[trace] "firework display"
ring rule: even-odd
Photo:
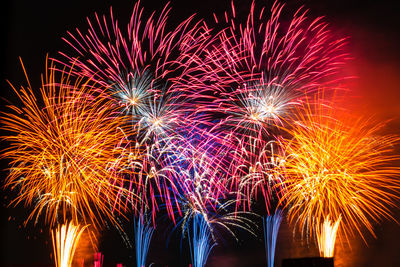
[[[267,213],[271,212],[271,198],[277,198],[273,188],[280,175],[272,170],[274,164],[280,164],[274,160],[271,144],[281,133],[278,127],[286,127],[290,123],[288,117],[305,96],[305,93],[313,92],[321,86],[329,88],[347,77],[339,74],[348,57],[345,47],[346,42],[345,38],[336,38],[331,32],[322,18],[312,19],[307,17],[307,10],[300,9],[286,18],[283,14],[285,5],[277,2],[270,8],[253,3],[244,19],[236,16],[236,9],[232,2],[231,12],[225,12],[225,16],[221,19],[215,16],[215,28],[224,28],[219,32],[215,33],[216,37],[205,50],[203,56],[197,60],[201,70],[197,76],[191,79],[195,81],[193,87],[199,91],[202,101],[198,110],[204,120],[213,121],[212,131],[223,133],[230,142],[237,146],[232,149],[236,155],[231,159],[235,162],[229,171],[233,178],[233,188],[239,192],[238,199],[243,193],[251,199],[257,191],[261,191],[266,205]],[[242,200],[244,208],[249,208],[250,199]],[[257,186],[262,190],[258,190],[253,187]]]
[[[347,46],[347,38],[337,37],[322,17],[313,18],[304,7],[292,12],[279,2],[263,6],[253,2],[248,9],[238,12],[234,3],[223,15],[215,14],[210,22],[190,16],[177,23],[173,18],[169,3],[158,12],[148,13],[139,1],[134,4],[129,18],[120,18],[112,9],[105,15],[95,14],[87,19],[87,26],[68,32],[63,41],[67,48],[47,62],[38,91],[31,85],[21,60],[28,86],[19,88],[10,84],[19,102],[7,106],[8,110],[0,115],[2,138],[6,144],[1,156],[8,161],[9,171],[4,187],[18,193],[11,205],[23,204],[29,211],[24,223],[47,224],[51,229],[55,265],[59,267],[71,266],[82,232],[91,225],[97,232],[115,227],[124,238],[133,239],[136,267],[146,267],[151,241],[160,224],[167,222],[182,240],[187,240],[193,267],[204,267],[212,251],[227,234],[237,241],[242,233],[257,236],[257,222],[263,216],[264,243],[268,266],[274,266],[279,227],[286,218],[294,233],[300,232],[303,239],[316,241],[321,257],[333,258],[336,238],[347,240],[357,234],[364,238],[364,228],[375,238],[374,227],[385,219],[396,220],[391,213],[399,198],[400,180],[400,156],[396,156],[396,146],[400,144],[400,136],[385,133],[387,124],[366,119],[370,115],[358,116],[334,97],[342,95],[348,77],[345,67],[350,57]],[[103,255],[98,252],[93,266],[103,266]],[[134,236],[126,235],[126,222],[134,232]]]
[[[74,33],[68,33],[68,37],[63,40],[73,49],[74,53],[61,53],[62,59],[57,61],[68,66],[74,65],[74,75],[88,77],[104,87],[104,96],[117,106],[115,110],[127,119],[121,126],[128,126],[135,134],[129,135],[127,139],[132,140],[133,150],[128,168],[132,182],[130,189],[145,199],[144,204],[152,208],[153,222],[159,205],[158,200],[165,202],[171,207],[170,197],[164,194],[174,187],[167,173],[167,166],[176,153],[172,150],[175,142],[185,140],[186,127],[194,125],[196,119],[193,115],[195,106],[191,105],[190,99],[185,92],[190,83],[188,79],[197,69],[194,60],[205,46],[210,38],[207,27],[190,17],[182,22],[172,31],[167,28],[170,8],[167,4],[159,14],[154,13],[146,18],[142,6],[138,2],[133,5],[132,13],[126,29],[120,27],[111,10],[109,15],[100,16],[96,14],[93,21],[88,19],[89,28],[85,34],[78,30]],[[142,203],[133,200],[134,208],[142,210]],[[173,210],[169,209],[171,217]]]

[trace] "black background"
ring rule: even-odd
[[[303,4],[310,9],[310,16],[315,17],[324,15],[338,36],[349,36],[349,50],[355,58],[348,64],[347,71],[359,77],[352,83],[351,88],[358,97],[348,100],[355,103],[359,111],[374,114],[377,119],[392,119],[388,130],[399,133],[400,97],[400,59],[398,22],[400,11],[395,5],[395,1],[349,0],[322,1],[318,0],[288,1],[288,10],[292,11]],[[15,0],[2,2],[2,50],[0,86],[3,107],[7,101],[15,102],[15,98],[5,79],[17,86],[26,84],[18,57],[22,58],[33,86],[40,87],[40,74],[44,69],[46,53],[55,57],[58,51],[65,51],[66,46],[61,39],[68,30],[87,29],[86,16],[93,18],[94,11],[100,14],[108,14],[110,5],[122,24],[127,21],[133,6],[133,1],[79,0],[61,1],[38,1]],[[2,190],[0,213],[1,239],[0,266],[51,266],[53,262],[50,258],[51,248],[48,229],[39,225],[34,227],[31,222],[24,228],[22,224],[27,212],[23,207],[6,207],[12,194],[6,190]],[[368,247],[357,237],[351,240],[352,249],[346,245],[337,247],[336,266],[400,266],[400,228],[396,223],[386,221],[376,227],[377,240],[367,235]],[[242,241],[238,243],[229,240],[213,250],[207,266],[265,266],[264,248],[262,241],[242,233],[238,233]],[[213,12],[220,14],[230,8],[230,1],[224,0],[187,1],[173,0],[171,4],[173,10],[170,16],[171,26],[194,13],[211,23]],[[187,250],[183,250],[182,257],[178,250],[178,241],[174,240],[167,250],[165,243],[165,233],[168,229],[166,223],[156,234],[150,249],[149,261],[161,264],[153,266],[179,266],[188,262]],[[101,248],[108,266],[115,266],[115,262],[123,262],[129,266],[134,266],[132,250],[126,247],[118,233],[111,228],[101,234]],[[281,230],[277,249],[278,267],[283,257],[317,256],[317,251],[314,245],[301,242],[297,239],[293,241],[291,229],[285,223]],[[149,12],[155,9],[160,10],[166,2],[153,0],[142,1],[142,6]],[[252,1],[237,1],[236,6],[238,10],[247,10]],[[0,179],[4,180],[6,172],[2,171]],[[395,210],[395,218],[400,219],[399,212]],[[133,233],[127,224],[127,235]],[[271,5],[273,1],[264,1],[267,5]],[[1,168],[5,168],[4,161]]]

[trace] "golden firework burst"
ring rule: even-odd
[[[39,215],[43,214],[46,222],[52,226],[59,220],[72,220],[76,225],[78,221],[98,225],[105,217],[114,222],[113,212],[121,196],[128,194],[122,187],[123,179],[118,173],[123,160],[128,152],[123,145],[126,141],[121,125],[125,119],[121,116],[114,116],[104,99],[93,94],[94,87],[90,80],[79,79],[72,84],[69,73],[64,72],[58,76],[55,72],[53,64],[48,65],[46,60],[46,72],[42,77],[42,86],[37,94],[33,91],[23,66],[28,83],[27,87],[16,88],[11,85],[21,103],[17,105],[10,105],[11,111],[1,115],[2,129],[7,131],[8,135],[2,136],[9,146],[3,151],[3,157],[10,159],[10,171],[5,184],[12,189],[20,191],[13,204],[22,203],[35,206],[25,222],[33,219],[37,222]]]
[[[357,232],[362,236],[362,226],[366,228],[374,236],[373,224],[379,222],[384,218],[392,218],[390,214],[390,207],[395,205],[395,201],[398,197],[400,168],[396,163],[400,158],[395,152],[395,145],[399,143],[400,139],[398,135],[380,134],[386,123],[375,123],[369,119],[354,116],[348,112],[340,110],[324,103],[320,99],[316,99],[314,103],[308,102],[303,104],[293,116],[293,123],[291,128],[286,130],[289,137],[281,140],[282,148],[286,153],[284,166],[287,178],[281,185],[285,189],[282,200],[289,210],[288,215],[290,222],[295,222],[302,232],[306,231],[312,235],[328,216],[334,221],[341,219],[340,228],[346,237]]]

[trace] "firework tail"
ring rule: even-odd
[[[136,253],[136,263],[137,267],[144,267],[146,263],[146,260],[149,249],[151,239],[154,231],[154,227],[151,227],[150,222],[146,222],[144,221],[144,217],[141,215],[134,224],[135,239]]]
[[[268,267],[273,267],[274,265],[275,254],[277,238],[279,230],[280,225],[282,220],[282,212],[281,210],[277,210],[274,215],[269,215],[264,218],[263,219],[264,238],[265,246],[266,257],[267,259]]]
[[[324,219],[321,229],[319,223],[316,227],[316,231],[318,247],[319,248],[320,256],[325,258],[334,256],[334,252],[335,242],[339,225],[341,220],[341,216],[334,222],[330,220],[329,215]]]
[[[212,249],[215,245],[212,240],[209,226],[207,225],[207,221],[202,217],[204,216],[198,214],[193,217],[192,226],[192,232],[189,231],[188,236],[189,234],[189,241],[193,267],[203,267],[206,263],[209,255]]]
[[[86,227],[80,227],[79,225],[75,225],[71,222],[58,226],[58,227],[51,232],[53,245],[53,249],[55,262],[56,267],[70,267],[72,264],[73,257],[81,235]]]

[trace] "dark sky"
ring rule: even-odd
[[[366,0],[362,1],[344,0],[325,1],[317,0],[306,0],[302,1],[290,1],[290,7],[297,7],[304,4],[310,9],[310,15],[314,17],[324,15],[338,35],[349,36],[349,48],[354,58],[348,66],[348,72],[360,77],[352,82],[352,89],[357,98],[350,100],[355,102],[360,112],[368,112],[382,119],[393,118],[391,125],[393,132],[399,132],[400,101],[400,34],[397,28],[400,11],[395,5],[395,1],[382,1]],[[83,0],[57,1],[45,1],[9,0],[2,4],[2,41],[4,49],[1,55],[2,68],[0,80],[1,96],[11,102],[15,99],[5,80],[10,80],[14,85],[25,84],[24,77],[17,57],[22,57],[33,85],[39,87],[40,74],[44,69],[46,52],[53,56],[66,47],[61,37],[66,35],[67,29],[73,32],[74,28],[86,29],[86,18],[95,12],[108,14],[109,6],[113,6],[114,14],[122,19],[129,17],[134,2],[128,1]],[[51,249],[47,227],[21,227],[25,212],[23,208],[5,208],[11,193],[2,190],[2,205],[0,209],[1,241],[0,266],[23,266],[18,264],[28,266],[50,264],[49,254]],[[399,226],[391,222],[384,222],[377,230],[378,239],[369,238],[369,248],[356,237],[352,242],[352,250],[339,248],[335,266],[400,266],[398,254],[400,250],[400,233]],[[263,242],[244,236],[244,242],[237,244],[230,242],[214,250],[207,266],[264,266]],[[173,11],[170,17],[173,23],[194,13],[210,22],[212,13],[220,14],[230,6],[230,1],[224,0],[186,1],[172,0]],[[293,242],[291,232],[284,224],[278,243],[278,258],[308,256],[318,255],[315,247]],[[129,261],[130,249],[125,249],[121,239],[114,230],[103,233],[104,247],[107,262]],[[163,235],[158,233],[149,255],[150,261],[157,262],[170,262],[170,266],[174,264],[172,258],[179,257],[179,253],[173,251],[174,245],[166,249]],[[141,2],[146,10],[160,9],[167,1],[146,0]],[[248,6],[251,1],[238,1],[237,8]],[[396,211],[395,215],[398,220],[400,212]],[[273,1],[264,1],[270,5]]]

